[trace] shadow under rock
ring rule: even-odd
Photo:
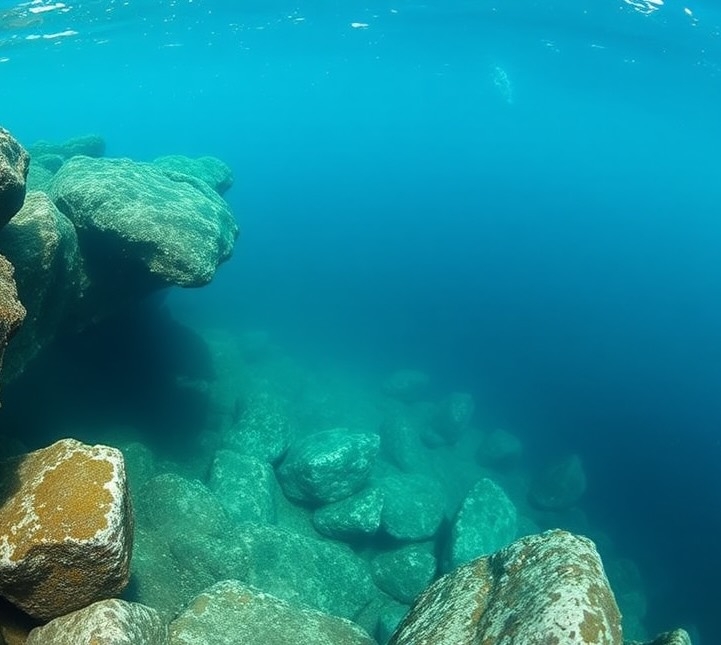
[[[38,448],[69,434],[83,441],[107,440],[106,428],[130,426],[138,431],[138,439],[151,446],[160,456],[180,457],[192,452],[197,435],[206,426],[210,388],[215,377],[209,350],[198,334],[174,320],[159,298],[151,298],[74,336],[59,340],[32,363],[21,377],[4,389],[0,417],[5,435],[21,437],[30,449]]]

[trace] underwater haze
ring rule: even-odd
[[[439,391],[468,390],[488,424],[514,430],[535,459],[570,451],[582,457],[589,483],[584,504],[591,521],[643,569],[650,598],[646,624],[651,633],[681,625],[692,631],[696,644],[720,642],[721,508],[721,7],[711,0],[415,1],[275,1],[150,0],[35,2],[0,2],[0,122],[23,144],[98,132],[108,142],[108,156],[150,160],[164,154],[215,155],[232,167],[236,183],[226,196],[242,230],[233,256],[207,288],[172,292],[167,300],[176,318],[190,325],[264,330],[287,351],[309,362],[335,362],[361,374],[386,374],[403,367],[425,370]]]

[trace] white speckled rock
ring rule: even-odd
[[[228,580],[217,583],[195,598],[188,609],[170,624],[170,641],[172,645],[280,645],[296,643],[307,645],[374,645],[374,641],[357,625],[350,621],[286,602],[235,580]]]
[[[546,645],[622,645],[621,618],[596,549],[591,540],[557,530],[520,539],[493,555],[475,560],[440,578],[422,594],[390,640],[390,645]]]
[[[143,605],[116,599],[111,599],[97,602],[87,607],[55,619],[46,625],[33,629],[30,633],[25,645],[166,645],[168,641],[168,628],[161,620],[157,611]]]
[[[682,629],[678,629],[670,632],[666,632],[658,635],[654,640],[647,643],[644,645],[692,645],[691,639],[688,633]],[[635,641],[626,643],[629,645],[643,645],[642,643],[638,643]]]
[[[86,606],[93,602],[117,595],[128,583],[133,523],[122,454],[116,449],[101,445],[91,446],[66,438],[46,448],[6,461],[0,470],[0,496],[4,501],[0,511],[0,594],[34,617],[48,620]]]

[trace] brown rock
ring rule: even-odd
[[[85,608],[55,619],[46,625],[32,630],[25,645],[165,645],[168,641],[168,629],[156,610],[140,604],[116,599],[111,599],[97,602]]]
[[[132,515],[122,454],[118,450],[102,445],[90,446],[66,438],[46,448],[6,461],[0,468],[0,551],[0,594],[30,615],[43,620],[48,620],[118,594],[127,585],[132,544]]]
[[[13,275],[13,267],[7,259],[0,255],[0,366],[1,368],[3,354],[10,338],[19,327],[25,317],[26,313],[25,309],[18,299],[16,284]]]

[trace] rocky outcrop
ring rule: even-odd
[[[596,549],[590,540],[562,531],[552,531],[522,539],[491,556],[478,559],[455,570],[433,583],[418,599],[391,639],[391,645],[418,645],[422,643],[437,645],[470,645],[474,643],[554,643],[558,645],[622,645],[621,618]]]
[[[232,215],[223,199],[203,181],[184,174],[164,170],[153,164],[135,162],[128,159],[102,159],[80,156],[69,159],[54,176],[48,194],[76,228],[91,279],[102,283],[104,289],[131,284],[136,295],[169,285],[187,287],[203,286],[211,280],[218,266],[230,257],[238,230]]]
[[[318,504],[335,502],[350,496],[363,488],[368,480],[380,446],[380,437],[374,434],[352,433],[344,429],[335,429],[310,435],[293,446],[278,471],[279,479],[285,493],[292,500]]]
[[[59,158],[63,161],[75,156],[85,156],[98,158],[105,156],[106,146],[106,142],[100,135],[90,134],[72,138],[60,143],[49,142],[41,140],[34,143],[28,149],[33,159],[48,157],[55,157]]]
[[[233,184],[233,175],[229,166],[215,157],[205,156],[198,158],[191,158],[181,155],[168,155],[155,159],[153,163],[164,169],[189,175],[200,179],[221,195],[225,193]]]
[[[128,583],[133,531],[133,521],[122,455],[115,449],[100,445],[90,446],[67,438],[45,448],[5,462],[1,468],[0,496],[4,500],[0,513],[0,594],[30,615],[43,620],[52,619],[119,593]]]
[[[374,641],[357,625],[347,620],[331,616],[312,609],[289,603],[236,580],[227,580],[218,583],[206,590],[193,600],[189,606],[170,626],[170,645],[194,645],[216,643],[242,643],[246,645],[265,645],[287,643],[303,643],[309,645],[374,645]]]
[[[427,540],[433,538],[437,532],[444,517],[445,499],[442,487],[435,479],[421,475],[401,475],[387,477],[380,480],[379,485],[384,495],[384,502],[381,518],[381,527],[386,534],[398,540],[411,541]]]
[[[26,310],[18,299],[13,267],[7,259],[0,255],[0,367],[2,367],[3,359],[8,342],[18,329],[26,316]]]
[[[138,604],[116,599],[110,599],[97,602],[89,606],[53,620],[43,626],[35,628],[30,633],[25,645],[77,645],[81,644],[144,645],[168,645],[168,628],[154,609]]]
[[[351,496],[343,500],[316,509],[313,515],[313,524],[318,532],[334,539],[351,542],[374,535],[380,527],[383,504],[383,493],[378,487],[372,487]]]
[[[692,645],[691,639],[688,633],[682,629],[678,629],[670,632],[666,632],[658,635],[654,640],[647,643],[645,645]],[[627,642],[626,645],[644,645],[644,644],[634,641],[632,642]]]
[[[371,571],[375,584],[383,591],[388,594],[400,603],[409,604],[431,583],[436,573],[437,563],[430,543],[418,545],[409,545],[381,553],[374,558],[371,563]]]
[[[0,252],[12,261],[15,268],[19,294],[27,311],[25,322],[13,342],[3,376],[5,380],[11,380],[21,372],[29,361],[55,338],[57,333],[70,325],[69,319],[72,306],[78,301],[87,285],[87,281],[83,271],[76,232],[69,220],[59,212],[47,195],[41,192],[28,192],[23,206],[18,213],[0,232]]]
[[[21,209],[26,193],[26,180],[29,168],[30,158],[28,154],[18,142],[12,137],[8,131],[0,127],[0,229]]]

